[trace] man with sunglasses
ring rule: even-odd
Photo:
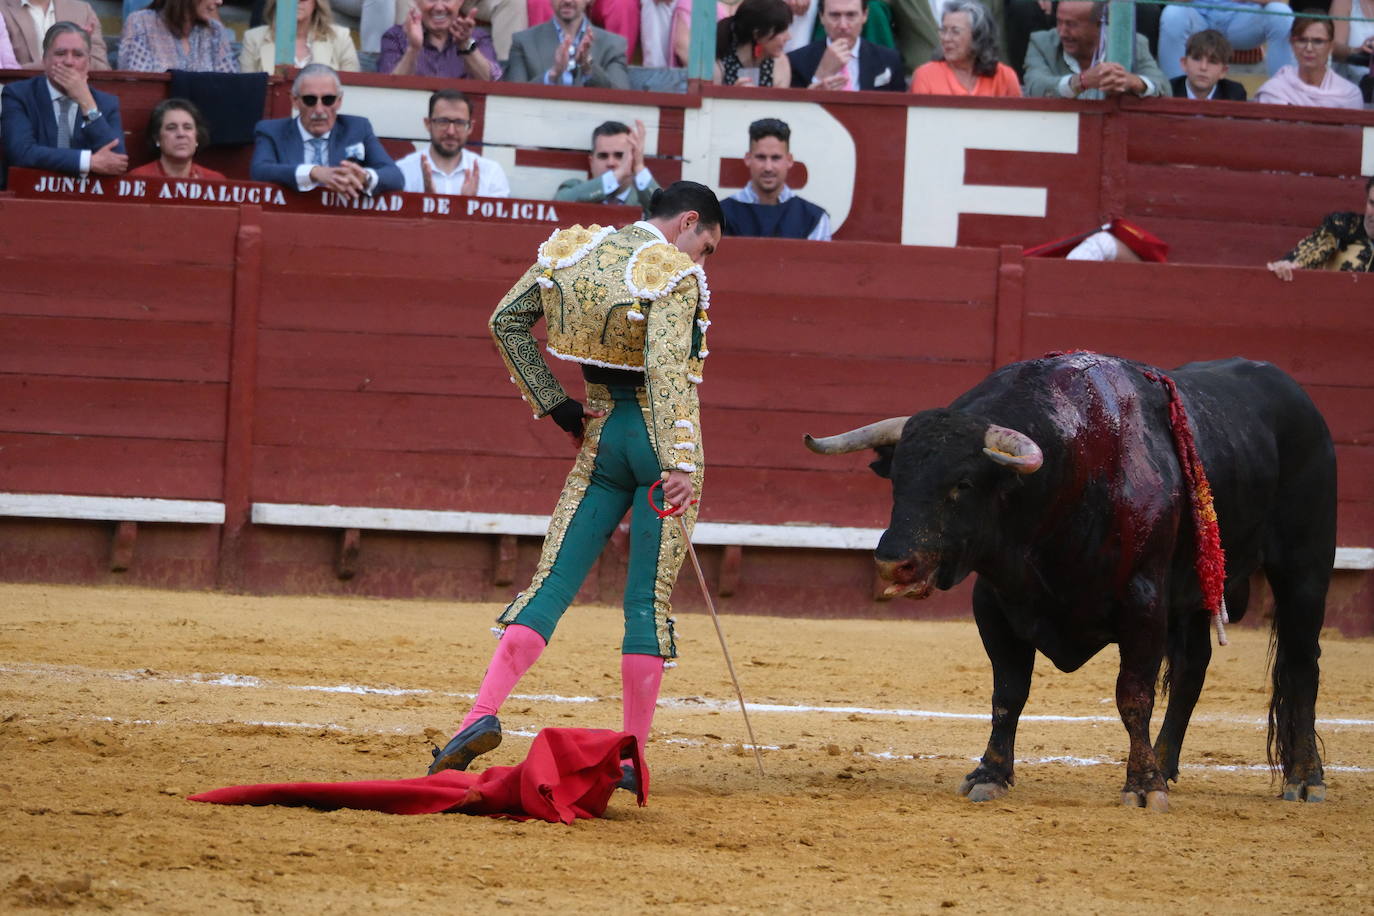
[[[461,91],[454,89],[441,89],[432,94],[429,101],[429,114],[424,123],[431,140],[427,151],[416,151],[396,162],[404,177],[406,191],[452,195],[495,197],[510,197],[510,187],[502,167],[493,160],[479,156],[465,147],[474,123],[469,100]]]
[[[255,127],[255,146],[250,173],[253,180],[271,182],[302,192],[322,188],[350,198],[403,189],[404,180],[400,170],[382,147],[366,118],[339,114],[343,93],[337,72],[324,64],[310,64],[300,70],[293,84],[292,96],[298,113],[296,117],[261,121]]]

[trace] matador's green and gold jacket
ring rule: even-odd
[[[568,396],[549,368],[530,329],[542,316],[546,321],[549,352],[558,358],[591,365],[644,371],[647,401],[646,425],[662,469],[696,472],[701,450],[697,385],[701,382],[709,304],[704,272],[685,254],[638,224],[623,228],[578,225],[557,231],[539,248],[537,261],[504,297],[489,321],[491,333],[518,389],[540,418]]]

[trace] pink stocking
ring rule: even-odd
[[[483,716],[496,714],[519,680],[537,660],[545,647],[545,641],[534,629],[518,624],[513,624],[506,627],[480,687],[473,707],[460,726],[459,731]]]
[[[623,730],[637,736],[642,754],[646,746],[664,671],[664,661],[660,656],[641,654],[623,654],[622,659],[623,709]]]

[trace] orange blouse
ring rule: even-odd
[[[946,61],[933,61],[919,67],[913,75],[910,92],[916,94],[991,97],[1020,97],[1022,93],[1019,81],[1014,70],[1005,64],[999,63],[995,75],[979,77],[972,92],[964,88],[955,75],[952,67]]]
[[[140,176],[170,177],[162,168],[160,159],[156,159],[151,162],[129,171],[127,175]],[[190,178],[194,180],[227,180],[225,176],[217,171],[193,164]]]

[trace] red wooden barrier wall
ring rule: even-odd
[[[223,543],[211,526],[146,526],[128,581],[186,586],[500,598],[512,589],[492,582],[496,546],[484,537],[365,533],[361,574],[345,583],[332,572],[338,532],[246,525],[251,501],[543,514],[550,510],[570,457],[566,438],[547,421],[533,423],[492,350],[484,325],[494,303],[531,259],[545,227],[125,204],[100,205],[0,199],[0,230],[10,242],[0,254],[0,490],[224,500],[227,514]],[[703,388],[709,465],[703,521],[884,526],[890,496],[859,455],[823,459],[804,450],[800,438],[945,403],[1002,362],[1058,349],[1093,348],[1163,365],[1236,354],[1271,360],[1299,377],[1325,412],[1341,449],[1341,544],[1361,547],[1374,541],[1374,406],[1368,369],[1374,339],[1368,277],[1309,273],[1286,285],[1258,269],[1022,261],[1019,251],[729,239],[709,266],[713,298],[712,351]],[[816,614],[870,612],[871,561],[844,551],[746,549],[740,584],[725,609]],[[0,578],[95,582],[113,578],[102,565],[109,525],[0,519]],[[1366,573],[1339,589],[1335,617],[1374,624]],[[960,613],[968,605],[962,589],[933,603],[883,607],[883,614]],[[613,556],[594,577],[585,596],[614,601],[619,569]],[[523,543],[516,578],[532,569],[536,541]],[[710,575],[719,576],[720,550],[705,550]]]

